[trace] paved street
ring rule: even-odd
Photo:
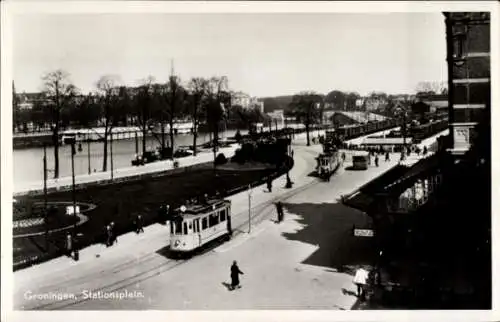
[[[307,147],[300,137],[294,145],[296,164],[290,175],[295,184],[292,190],[284,189],[285,178],[277,179],[272,193],[264,192],[264,186],[255,188],[252,195],[253,221],[252,234],[247,234],[248,196],[246,191],[231,197],[234,223],[240,229],[231,241],[187,261],[169,260],[165,255],[168,244],[168,227],[157,225],[146,227],[146,233],[138,236],[132,233],[120,236],[118,244],[110,248],[97,244],[81,251],[79,263],[67,258],[58,258],[43,264],[19,271],[14,274],[14,304],[17,309],[248,309],[350,309],[357,299],[348,293],[353,291],[350,274],[335,271],[342,256],[349,253],[349,231],[354,223],[361,225],[368,220],[363,214],[338,204],[337,200],[341,195],[352,191],[395,165],[396,161],[382,162],[378,168],[372,167],[366,171],[349,171],[341,169],[328,183],[307,175],[314,170],[314,158],[321,149],[319,145]],[[83,300],[82,292],[91,290],[107,292],[120,291],[134,292],[134,298],[122,299],[103,299]],[[230,293],[224,284],[229,282],[229,267],[233,260],[237,260],[243,273],[242,280],[243,288]],[[274,223],[275,211],[271,202],[281,197],[285,206],[285,222],[279,225]],[[30,295],[60,296],[64,293],[79,298],[59,301],[53,299],[37,300],[29,299]],[[348,157],[345,165],[350,166]],[[395,155],[390,159],[397,160]]]

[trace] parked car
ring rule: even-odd
[[[175,158],[180,158],[190,156],[193,154],[192,151],[185,149],[180,148],[176,150],[173,156]]]
[[[134,159],[131,161],[132,165],[137,166],[142,165],[156,161],[160,159],[160,155],[158,151],[145,151],[144,153],[140,154],[136,154]]]

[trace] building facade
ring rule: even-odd
[[[253,108],[257,108],[262,112],[260,113],[264,113],[264,102],[255,97],[252,97],[248,94],[241,92],[236,92],[231,94],[231,105],[234,106],[240,106],[245,109]]]
[[[490,116],[490,14],[483,12],[451,12],[444,13],[445,17],[447,40],[447,49],[449,101],[449,114],[451,143],[450,152],[455,155],[462,155],[470,149],[471,143],[475,136],[478,123],[483,122],[489,122]]]

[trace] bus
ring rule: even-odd
[[[352,156],[353,168],[355,170],[367,170],[370,163],[370,157],[368,152],[359,152],[355,154]]]

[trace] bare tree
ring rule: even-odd
[[[231,95],[228,89],[228,80],[226,76],[220,77],[212,77],[208,83],[208,87],[206,105],[206,112],[207,122],[209,125],[213,134],[213,147],[214,159],[215,161],[218,143],[219,125],[226,115],[226,107],[230,106],[231,102]]]
[[[306,126],[307,145],[310,146],[310,139],[309,135],[310,127],[318,118],[320,113],[319,107],[323,100],[322,96],[314,92],[301,92],[301,93],[294,95],[290,106],[295,116]]]
[[[143,154],[146,150],[146,142],[148,131],[150,131],[150,124],[152,116],[152,110],[151,112],[152,103],[152,99],[154,78],[152,76],[148,76],[145,80],[142,81],[142,84],[139,88],[139,92],[134,101],[135,108],[135,112],[137,116],[137,120],[142,131],[142,148]]]
[[[208,88],[208,80],[201,78],[192,78],[188,85],[190,96],[190,108],[191,116],[193,124],[193,152],[195,156],[197,153],[197,137],[200,120],[200,116],[202,112],[203,105],[203,101],[206,97]]]
[[[166,107],[167,107],[165,111],[168,119],[169,127],[170,144],[173,152],[174,146],[174,138],[175,130],[174,128],[175,120],[180,114],[182,107],[185,94],[184,88],[182,86],[179,77],[171,75],[167,84],[165,93],[166,103]],[[163,139],[162,145],[164,145],[164,141]]]
[[[59,69],[54,71],[49,72],[42,76],[43,87],[43,91],[51,101],[49,105],[51,117],[51,123],[52,139],[54,146],[54,158],[55,162],[54,169],[54,178],[59,178],[59,135],[62,109],[68,105],[69,101],[75,97],[77,90],[75,86],[70,82],[68,73],[63,70]]]
[[[102,113],[104,129],[104,145],[103,150],[104,154],[102,171],[104,172],[107,171],[107,159],[108,155],[107,151],[108,147],[108,137],[111,135],[114,123],[114,119],[117,100],[118,82],[119,77],[112,75],[105,75],[100,78],[97,82],[96,86],[102,98]]]

